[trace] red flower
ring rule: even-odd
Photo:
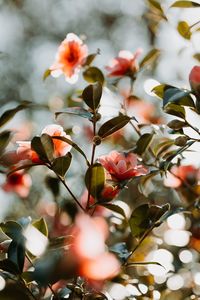
[[[56,55],[56,59],[54,63],[50,68],[52,77],[57,77],[61,75],[62,74],[66,75],[65,76],[66,81],[70,83],[74,83],[77,81],[79,72],[81,67],[84,63],[88,54],[88,50],[87,46],[83,44],[82,40],[76,35],[72,33],[69,33],[63,41],[59,47]]]
[[[109,72],[108,76],[110,77],[119,76],[123,76],[130,72],[133,73],[137,71],[138,69],[137,57],[141,54],[141,49],[138,49],[135,54],[133,54],[129,51],[123,50],[119,52],[118,57],[115,58],[111,61],[109,66],[106,66],[107,71]]]
[[[31,149],[31,142],[29,141],[18,141],[17,143],[19,146],[17,150],[18,155],[21,160],[25,160],[27,159],[33,162],[34,163],[42,163],[38,155],[35,151]],[[43,129],[41,134],[47,134],[53,137],[54,136],[61,136],[71,140],[71,137],[64,132],[63,128],[59,125],[52,124],[47,126]],[[59,140],[53,139],[54,149],[54,157],[58,157],[66,155],[66,153],[70,151],[72,146],[63,141]]]
[[[126,154],[117,152],[118,151],[112,151],[109,155],[100,157],[99,160],[102,165],[108,172],[111,176],[113,180],[116,180],[121,181],[130,179],[133,177],[147,174],[149,172],[148,171],[144,166],[140,165],[137,164],[138,160],[138,158],[136,154],[130,153]]]
[[[164,185],[168,187],[177,188],[181,186],[186,182],[189,184],[194,185],[199,179],[200,181],[200,170],[191,165],[188,165],[184,166],[173,166],[170,171],[172,172],[170,174],[168,171],[167,176],[164,180]]]
[[[190,83],[191,86],[194,91],[198,91],[199,93],[200,85],[200,66],[194,66],[189,75],[189,79]]]
[[[18,194],[19,196],[24,198],[28,196],[32,182],[31,178],[29,174],[26,174],[20,171],[13,173],[9,176],[8,176],[7,180],[2,187],[6,192],[14,192]]]

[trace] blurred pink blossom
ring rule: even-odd
[[[28,196],[32,182],[31,178],[29,174],[26,174],[20,171],[13,173],[7,177],[7,181],[4,183],[2,187],[4,191],[9,192],[14,192],[20,196],[20,197],[24,198]]]

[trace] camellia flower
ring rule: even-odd
[[[116,180],[121,181],[130,179],[133,177],[142,175],[146,175],[148,172],[147,168],[141,165],[138,165],[138,158],[136,154],[132,153],[125,154],[116,151],[112,151],[109,155],[100,157],[99,160],[102,165],[108,172],[111,176],[113,180]]]
[[[53,77],[58,77],[62,74],[66,75],[65,76],[66,81],[70,83],[74,83],[77,81],[79,72],[81,67],[84,63],[88,54],[88,50],[87,46],[83,44],[82,40],[76,35],[73,33],[69,33],[63,41],[59,47],[56,55],[56,59],[52,66],[49,68]]]
[[[13,192],[17,193],[20,197],[24,198],[28,196],[32,182],[31,178],[29,174],[26,174],[20,171],[13,173],[7,177],[7,180],[2,187],[4,191],[9,192]]]
[[[193,90],[199,93],[200,93],[200,66],[194,66],[191,71],[189,75],[189,78],[190,84]]]
[[[170,171],[170,174],[168,171],[167,176],[164,180],[164,185],[168,187],[177,188],[181,186],[186,182],[189,184],[193,185],[197,183],[198,180],[200,180],[200,170],[192,165],[187,165],[183,166],[173,166]]]
[[[123,76],[128,74],[129,72],[132,73],[136,72],[138,69],[137,57],[141,54],[142,50],[140,49],[138,49],[135,54],[134,54],[129,51],[123,50],[119,52],[118,57],[114,58],[110,63],[109,66],[106,66],[107,71],[109,72],[108,76],[110,77],[119,76]]]
[[[72,245],[71,250],[76,259],[78,263],[78,271],[79,275],[85,277],[89,280],[94,281],[102,281],[116,276],[120,269],[120,265],[118,261],[114,255],[106,251],[105,241],[108,236],[108,228],[107,224],[103,218],[99,217],[91,217],[85,214],[80,214],[76,217],[75,224],[74,233],[74,237]]]
[[[26,160],[26,159],[30,160],[34,163],[41,163],[41,161],[38,155],[35,151],[31,149],[31,142],[29,141],[19,141],[17,142],[18,146],[17,153],[20,159],[22,160]],[[63,128],[59,125],[53,124],[47,126],[43,129],[41,134],[47,134],[53,137],[56,136],[61,136],[71,140],[71,137],[65,133]],[[72,146],[65,142],[57,139],[53,139],[54,149],[54,157],[58,157],[66,155],[71,149]]]

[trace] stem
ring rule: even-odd
[[[194,27],[199,24],[200,24],[200,20],[196,22],[188,28],[190,28],[190,29]]]
[[[199,128],[197,128],[192,125],[186,120],[185,119],[186,124],[192,129],[198,133],[198,135],[200,135],[200,131],[197,129]]]

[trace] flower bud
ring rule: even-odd
[[[188,140],[188,137],[184,136],[180,136],[174,140],[176,141],[174,142],[176,146],[185,146]]]
[[[189,75],[189,79],[192,90],[198,95],[199,94],[200,96],[200,66],[194,66]]]

